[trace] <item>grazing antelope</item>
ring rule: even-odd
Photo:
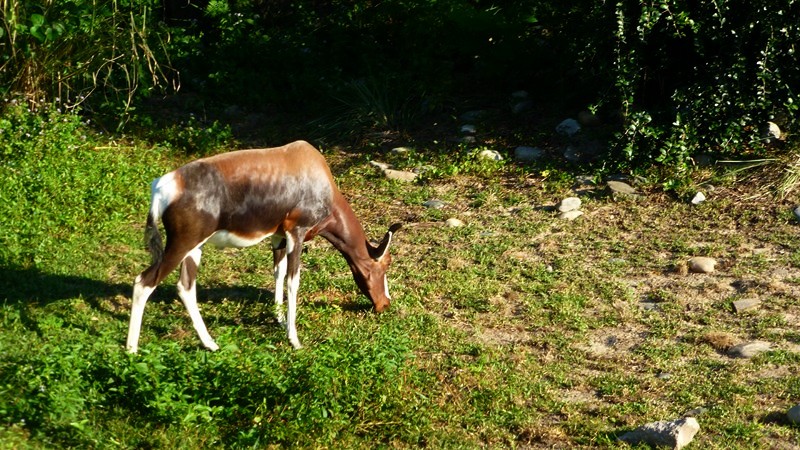
[[[386,271],[392,259],[388,251],[393,234],[400,228],[400,224],[393,224],[378,246],[374,247],[368,242],[363,229],[350,206],[336,186],[323,156],[307,142],[299,141],[277,148],[234,151],[194,161],[153,181],[151,188],[151,204],[145,228],[145,240],[153,259],[153,263],[135,279],[127,344],[128,352],[137,352],[143,313],[147,299],[163,279],[182,262],[177,290],[204,346],[213,351],[219,348],[208,332],[199,311],[196,298],[196,279],[203,245],[208,242],[218,247],[249,247],[270,237],[274,259],[275,297],[277,320],[285,326],[291,345],[301,348],[296,329],[296,303],[299,284],[300,258],[304,242],[318,235],[328,240],[346,259],[359,288],[372,302],[375,310],[380,313],[390,305]],[[284,279],[288,275],[288,305],[285,319],[282,311]],[[160,219],[166,231],[166,247],[162,243],[157,226]]]

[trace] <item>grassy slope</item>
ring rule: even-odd
[[[468,173],[406,186],[379,178],[364,158],[329,152],[338,181],[372,236],[379,237],[390,223],[402,219],[407,225],[396,240],[390,282],[395,300],[388,314],[374,315],[352,282],[344,262],[324,240],[313,241],[304,257],[299,326],[305,349],[294,352],[272,317],[270,255],[263,247],[236,252],[209,250],[204,253],[199,293],[206,322],[223,349],[216,353],[204,352],[176,295],[174,274],[147,305],[140,356],[123,353],[131,280],[149,260],[140,243],[149,179],[183,162],[159,150],[75,142],[78,151],[40,146],[43,155],[4,166],[3,192],[4,266],[0,280],[0,442],[6,448],[62,446],[180,448],[208,446],[401,447],[517,447],[524,448],[621,447],[615,436],[646,422],[676,418],[702,407],[694,448],[788,448],[800,441],[800,430],[785,423],[783,412],[800,400],[800,381],[795,370],[800,359],[800,256],[794,238],[796,227],[783,204],[744,200],[737,192],[719,187],[705,204],[694,207],[653,192],[634,199],[614,199],[601,187],[588,189],[583,198],[585,215],[574,222],[559,221],[548,207],[573,192],[570,176],[543,178],[540,171],[432,157],[423,161],[452,171],[454,164]],[[771,341],[775,350],[750,360],[735,360],[724,355],[725,344],[756,339]],[[716,257],[721,263],[714,275],[683,274],[676,268],[695,255]],[[761,309],[742,314],[732,312],[732,300],[751,297],[762,299]],[[443,210],[426,210],[420,203],[435,196],[448,204]],[[462,228],[446,228],[442,221],[456,216],[468,224]],[[655,311],[642,308],[644,301],[658,303]]]

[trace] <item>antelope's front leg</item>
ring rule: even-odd
[[[286,325],[287,335],[292,346],[296,349],[302,348],[297,333],[296,326],[297,296],[299,288],[300,276],[300,257],[302,253],[302,241],[293,239],[289,236],[286,237],[286,253],[288,278],[287,289],[288,293],[287,306],[287,318]],[[304,231],[300,236],[304,236]]]

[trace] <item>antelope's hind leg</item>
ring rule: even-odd
[[[287,263],[286,240],[280,236],[272,236],[272,242],[274,273],[275,286],[274,293],[275,315],[279,324],[286,326],[286,321],[285,312],[283,307],[284,301],[284,286],[287,269]]]
[[[138,345],[141,329],[144,310],[147,301],[149,297],[155,289],[155,285],[151,286],[145,285],[144,280],[147,273],[153,269],[151,268],[136,277],[133,289],[131,315],[126,345],[127,351],[135,354],[138,350]]]
[[[200,247],[196,247],[186,255],[182,263],[179,281],[177,286],[179,295],[186,308],[191,319],[194,327],[200,339],[205,347],[212,351],[217,351],[219,347],[210,335],[205,325],[199,310],[197,299],[197,285],[196,281],[202,252]]]

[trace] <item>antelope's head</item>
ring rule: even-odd
[[[355,267],[353,271],[355,280],[362,293],[369,298],[372,302],[376,312],[381,312],[389,307],[391,300],[386,273],[391,263],[391,257],[389,250],[393,235],[401,228],[401,224],[397,223],[391,226],[377,247],[367,243],[367,247],[370,255],[370,260]]]

